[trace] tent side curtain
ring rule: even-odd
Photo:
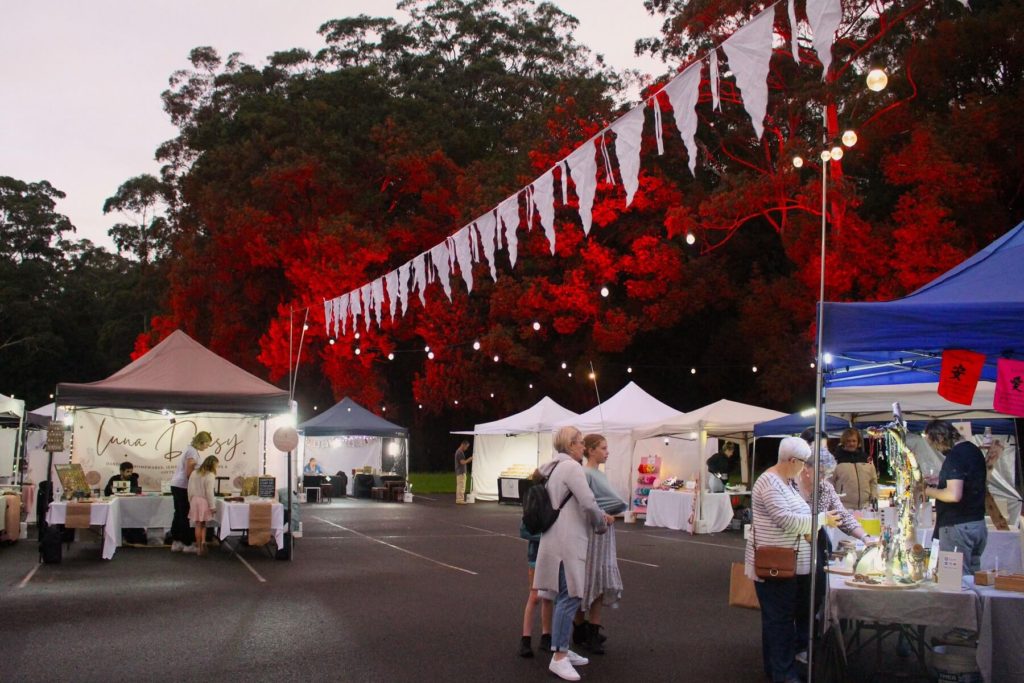
[[[284,390],[263,395],[221,394],[205,392],[173,392],[157,390],[128,390],[91,386],[86,384],[62,383],[57,386],[56,402],[60,405],[81,407],[128,408],[144,410],[166,410],[197,412],[229,412],[259,414],[273,414],[289,412],[288,394]]]

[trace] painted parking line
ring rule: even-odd
[[[478,575],[477,573],[467,569],[453,565],[448,564],[406,549],[343,526],[322,518],[317,517],[313,517],[313,519],[346,531],[366,539],[419,558],[437,565],[472,575]]]
[[[263,583],[267,583],[267,580],[259,574],[253,566],[248,562],[229,544],[222,542],[222,546],[227,547],[238,560],[254,575],[259,582]]]
[[[17,588],[22,588],[26,586],[38,570],[41,564],[37,563],[33,568],[23,579],[18,585]]]
[[[490,535],[514,539],[517,540],[525,540],[518,536],[514,536],[498,532],[494,532],[490,530],[472,526],[471,525],[461,524],[460,526],[471,529],[484,532]],[[659,568],[659,565],[627,559],[620,556],[616,558],[620,561],[654,568]]]

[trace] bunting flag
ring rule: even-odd
[[[616,133],[615,146],[616,155],[619,165],[620,176],[626,192],[626,206],[630,206],[638,187],[638,180],[640,164],[640,153],[641,139],[644,121],[644,108],[642,105],[635,108],[612,124],[611,129]]]
[[[697,154],[695,136],[698,122],[696,112],[696,106],[699,96],[699,88],[701,76],[701,64],[699,61],[692,64],[683,72],[663,88],[673,109],[676,124],[688,153],[688,163],[691,174],[695,176],[695,169]]]
[[[466,226],[460,230],[451,238],[456,261],[459,266],[460,273],[467,287],[467,291],[471,293],[473,288],[473,281],[471,243],[472,226]]]
[[[773,28],[775,12],[773,5],[727,39],[723,44],[731,68],[742,96],[745,109],[750,117],[758,139],[762,137],[768,97],[767,79],[772,51]]]
[[[979,379],[983,369],[985,358],[984,354],[967,350],[953,349],[948,349],[943,352],[940,375],[937,393],[948,401],[965,405],[971,405]]]
[[[555,255],[556,239],[554,225],[554,185],[553,168],[549,170],[539,178],[531,185],[533,202],[539,216],[541,225],[549,243],[551,254]]]
[[[563,206],[568,204],[568,183],[571,176],[578,202],[578,211],[584,234],[590,234],[597,183],[597,152],[601,154],[607,182],[614,184],[617,178],[607,146],[607,131],[615,132],[615,156],[627,206],[631,206],[639,186],[640,155],[646,102],[641,103],[581,145],[531,183],[432,248],[372,283],[324,303],[326,329],[345,334],[349,315],[355,331],[361,314],[367,328],[373,316],[380,325],[386,287],[392,321],[399,303],[402,316],[409,307],[409,286],[414,287],[424,307],[427,284],[436,276],[451,301],[451,274],[456,262],[469,292],[473,286],[472,266],[486,258],[492,279],[497,281],[496,250],[506,247],[512,268],[517,264],[518,234],[522,221],[518,196],[522,193],[526,202],[526,230],[531,230],[536,211],[553,255],[556,251],[556,233],[554,227],[554,173],[556,166],[560,176]],[[758,140],[763,136],[767,104],[767,76],[772,52],[775,5],[769,6],[721,44]],[[698,125],[697,112],[703,58],[698,59],[651,96],[658,154],[664,154],[660,92],[664,92],[673,110],[676,125],[686,150],[690,172],[695,176],[698,151],[695,137]],[[842,15],[841,0],[807,0],[806,10],[815,49],[827,75],[831,60],[831,50]],[[721,110],[718,45],[707,52],[712,111]],[[788,0],[792,56],[799,64],[798,25],[794,0]]]
[[[816,52],[823,67],[822,80],[826,78],[832,60],[831,51],[836,32],[842,17],[841,0],[806,0],[806,11],[813,35],[813,42]]]
[[[592,208],[596,192],[596,173],[597,167],[593,137],[569,155],[566,159],[574,185],[579,205],[578,209],[584,233],[589,236],[592,220]]]
[[[993,405],[994,409],[998,412],[1019,417],[1024,417],[1024,361],[1008,359],[999,359],[997,366],[997,377]]]

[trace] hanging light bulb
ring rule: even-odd
[[[479,350],[481,346],[479,341],[474,341],[473,345],[473,349],[475,350]]]
[[[845,130],[841,137],[842,144],[847,147],[853,147],[857,143],[858,139],[856,132],[852,130]]]
[[[358,347],[357,346],[354,350],[354,354],[358,356],[359,355],[361,355],[361,349]]]
[[[303,331],[308,331],[309,327],[309,325],[307,324],[303,324]]]
[[[432,360],[435,358],[435,354],[432,351],[427,354],[428,359]]]
[[[330,338],[329,340],[329,344],[331,345],[335,345],[336,341],[334,338]]]
[[[696,242],[696,238],[694,234],[691,232],[687,232],[685,239],[685,240],[688,245],[692,245]]]
[[[758,368],[755,364],[753,367],[752,365],[752,371],[753,373],[757,373],[758,372]]]
[[[801,168],[804,164],[804,159],[798,155],[793,157],[792,163],[795,168]]]
[[[561,368],[564,369],[568,368],[567,367],[566,361],[561,363]]]
[[[428,345],[424,347],[424,352],[429,353],[430,353],[431,350],[429,345]]]
[[[500,357],[498,355],[494,355],[493,358],[493,362],[497,363],[498,362],[500,361]]]
[[[876,92],[880,92],[886,88],[888,81],[888,77],[884,69],[876,67],[870,70],[866,78],[866,84],[869,90]]]
[[[360,334],[359,332],[355,332],[354,334],[354,338],[355,340],[359,340],[360,338]]]
[[[628,368],[627,366],[627,373],[630,374],[634,371],[630,365]]]
[[[387,357],[389,361],[390,360],[394,360],[394,356],[395,357],[393,352],[389,352]]]
[[[591,380],[595,380],[596,379],[596,375],[594,372],[590,372],[587,377]]]
[[[842,147],[837,145],[833,147],[830,151],[829,155],[833,161],[837,161],[841,160],[844,156],[844,152]]]
[[[608,287],[604,286],[600,288],[600,295],[606,299],[609,295],[610,291],[609,291]]]
[[[820,159],[824,162],[826,162],[830,160],[831,156],[831,154],[829,150],[823,150],[820,154]]]
[[[693,375],[695,375],[697,371],[695,367],[692,367],[690,370],[690,374]]]
[[[535,321],[534,321],[532,325],[532,326],[535,331],[539,331],[541,326],[539,322]]]

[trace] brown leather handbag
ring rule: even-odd
[[[800,539],[799,534],[793,547],[764,546],[758,547],[756,543],[756,531],[752,523],[754,551],[754,567],[756,576],[761,579],[768,580],[776,580],[793,578],[796,574],[797,554],[797,549]]]

